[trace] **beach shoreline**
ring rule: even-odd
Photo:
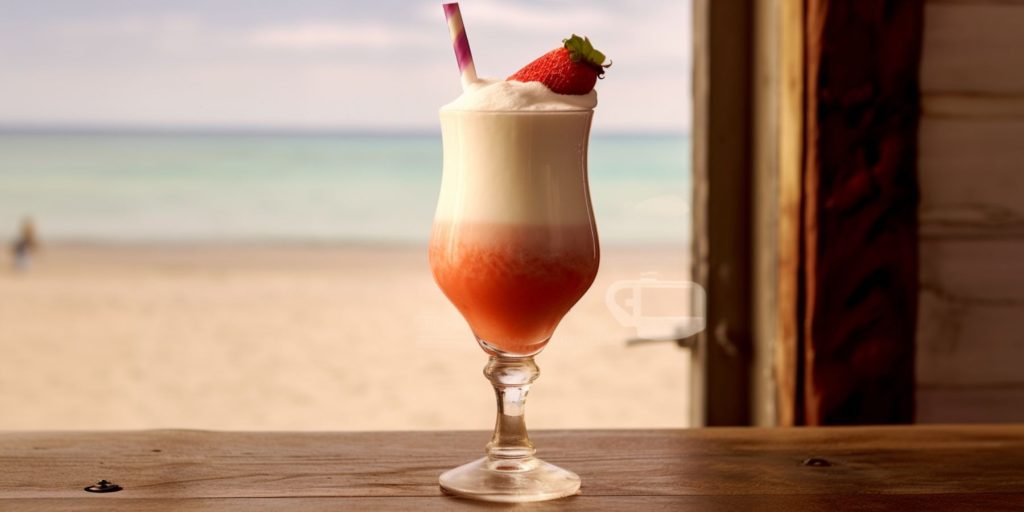
[[[28,273],[14,273],[7,250],[0,259],[0,341],[6,353],[0,364],[0,429],[78,429],[197,428],[263,430],[369,430],[488,429],[493,421],[493,393],[479,372],[487,360],[458,314],[432,282],[424,244],[352,243],[66,243],[45,244]],[[602,267],[592,288],[561,324],[548,348],[537,359],[543,373],[530,398],[532,428],[667,428],[688,426],[688,354],[669,342],[627,348],[625,341],[636,333],[613,320],[603,297],[612,284],[657,272],[662,279],[686,279],[690,268],[684,247],[603,247]]]

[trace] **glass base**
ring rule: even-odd
[[[580,478],[574,473],[536,458],[510,460],[490,459],[485,457],[442,473],[439,480],[442,490],[449,494],[483,501],[513,503],[551,500],[577,494],[581,484]]]

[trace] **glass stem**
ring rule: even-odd
[[[493,436],[486,448],[488,463],[493,469],[505,471],[519,471],[528,469],[534,460],[535,448],[528,436],[525,421],[525,402],[532,382],[538,377],[540,372],[532,357],[513,358],[492,356],[484,370],[484,374],[491,382],[495,390],[497,402],[497,418]]]

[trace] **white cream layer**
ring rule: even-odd
[[[441,113],[444,159],[442,185],[435,218],[439,222],[509,223],[543,225],[586,225],[592,222],[586,167],[587,163],[587,147],[592,110],[555,112],[545,111],[505,112],[462,111],[442,109]]]
[[[584,95],[567,95],[554,93],[540,82],[526,82],[482,79],[470,84],[458,98],[443,107],[442,110],[507,111],[559,111],[590,110],[597,106],[597,94],[594,90]]]

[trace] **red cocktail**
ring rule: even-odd
[[[444,174],[430,245],[430,264],[439,287],[467,320],[480,346],[492,357],[484,371],[497,391],[499,413],[494,435],[484,458],[442,474],[441,487],[449,493],[493,501],[534,501],[570,495],[576,492],[581,484],[577,475],[536,458],[526,433],[523,411],[527,390],[540,373],[532,358],[544,348],[561,319],[589,288],[598,270],[599,249],[587,182],[587,148],[592,109],[549,111],[476,111],[445,108],[441,113],[444,154]]]

